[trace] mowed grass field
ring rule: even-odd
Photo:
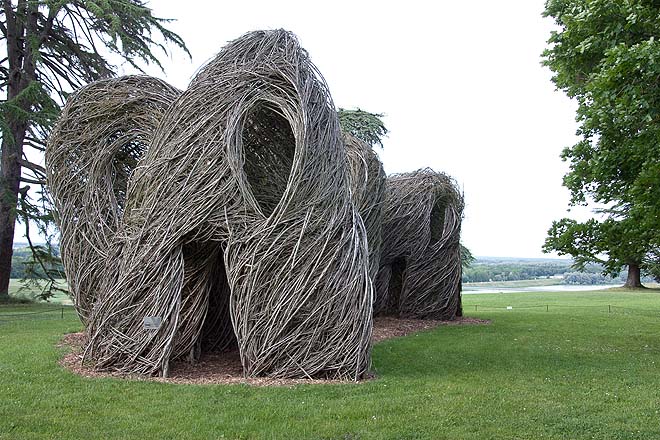
[[[17,279],[10,279],[9,292],[10,296],[17,300],[23,300],[30,301],[34,300],[35,296],[41,293],[41,288],[47,286],[45,281],[38,280],[35,285],[27,286],[23,284],[21,280]],[[49,303],[57,304],[72,305],[71,300],[65,292],[56,291],[53,297],[49,299]],[[60,279],[57,287],[63,289],[67,289],[66,280]]]
[[[221,438],[268,439],[660,439],[660,290],[637,292],[617,290],[594,292],[495,294],[465,295],[463,299],[465,315],[493,320],[491,325],[447,326],[374,345],[373,364],[377,379],[358,384],[318,385],[260,388],[243,385],[176,385],[139,381],[82,378],[65,371],[57,363],[63,351],[55,346],[64,333],[80,330],[80,325],[70,308],[64,315],[45,313],[30,318],[6,315],[42,311],[53,306],[18,305],[0,307],[0,439],[136,438],[209,439]]]

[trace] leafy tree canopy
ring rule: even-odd
[[[43,151],[47,135],[69,93],[90,82],[116,75],[116,63],[127,63],[140,71],[140,63],[160,65],[154,49],[166,50],[165,44],[171,43],[188,52],[180,37],[165,27],[169,20],[154,17],[142,0],[2,0],[0,7],[0,38],[4,55],[0,55],[0,90],[5,97],[0,102],[0,133],[2,140],[2,166],[0,170],[0,298],[7,297],[15,222],[19,218],[26,228],[26,236],[30,241],[29,222],[34,221],[43,236],[51,237],[52,231],[48,226],[54,220],[48,199],[43,189],[45,169],[31,160]],[[31,246],[35,260],[42,272],[50,276],[52,268],[57,268],[57,257],[50,246]]]
[[[652,261],[650,257],[660,247],[660,225],[658,217],[660,210],[660,65],[660,43],[656,39],[660,34],[660,2],[644,0],[548,0],[544,15],[554,19],[559,29],[551,34],[548,49],[543,52],[544,64],[553,71],[553,83],[578,102],[577,120],[580,125],[578,132],[581,139],[576,145],[563,149],[562,158],[571,164],[563,182],[571,193],[571,203],[585,205],[593,201],[608,207],[602,211],[606,220],[581,223],[566,219],[554,222],[543,249],[572,255],[580,266],[590,261],[603,262],[609,273],[616,273],[624,264],[633,269],[651,269]]]

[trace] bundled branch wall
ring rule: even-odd
[[[67,280],[74,304],[85,325],[100,291],[101,280],[114,277],[118,249],[115,237],[119,230],[126,202],[126,193],[129,179],[138,163],[142,158],[164,114],[181,92],[158,79],[145,76],[128,76],[93,83],[79,90],[70,97],[51,135],[46,155],[49,189],[53,196],[58,215],[57,219],[61,234],[60,248],[67,275]]]
[[[376,278],[376,297],[374,307],[375,313],[394,314],[408,318],[437,319],[453,319],[461,313],[461,276],[460,231],[464,202],[455,182],[446,175],[427,168],[410,173],[392,175],[387,178],[387,196],[383,225],[383,241],[379,271]]]
[[[346,153],[333,104],[325,82],[293,34],[280,30],[252,32],[230,43],[202,69],[182,94],[152,79],[138,77],[92,84],[71,98],[48,142],[47,163],[50,184],[59,213],[64,259],[74,297],[90,339],[85,355],[99,368],[144,374],[167,374],[170,361],[183,357],[195,358],[204,351],[237,343],[246,376],[359,378],[369,369],[372,303],[366,230],[355,206]],[[99,116],[85,135],[86,116],[75,108],[92,108]],[[160,317],[163,321],[156,331],[143,330],[143,317]],[[144,124],[133,110],[120,104],[131,100],[140,103],[137,114],[149,113],[150,121]],[[103,90],[119,99],[120,105],[89,93]],[[118,128],[103,131],[101,121]],[[139,84],[138,90],[124,86],[132,81]]]
[[[343,138],[347,153],[351,188],[354,203],[365,225],[368,240],[369,254],[369,279],[374,280],[379,268],[382,239],[382,231],[386,191],[386,176],[381,162],[374,150],[365,142],[349,134],[344,133]]]

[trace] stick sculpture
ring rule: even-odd
[[[116,267],[116,240],[125,206],[128,182],[137,164],[143,157],[156,129],[167,110],[180,92],[160,80],[144,76],[130,76],[93,83],[81,89],[71,96],[62,112],[56,127],[51,133],[46,154],[49,188],[55,200],[58,215],[57,219],[61,234],[60,248],[67,272],[67,279],[74,304],[83,323],[87,324],[92,308],[100,291],[102,281],[113,273]]]
[[[293,34],[280,30],[252,32],[228,44],[194,79],[182,94],[153,78],[131,77],[94,83],[71,96],[49,140],[46,158],[49,181],[62,234],[62,254],[73,297],[89,338],[85,354],[98,368],[143,374],[167,374],[172,360],[237,343],[246,376],[360,378],[369,368],[373,294],[370,280],[366,229],[357,211],[350,185],[348,161],[332,100],[323,79]],[[155,328],[144,329],[145,318]]]
[[[453,319],[461,313],[461,266],[459,238],[463,207],[463,199],[455,183],[450,177],[427,168],[410,173],[388,176],[387,181],[387,197],[383,225],[383,243],[381,253],[380,269],[376,278],[376,298],[374,306],[375,313],[396,314],[402,317],[429,319]]]

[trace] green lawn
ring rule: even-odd
[[[54,346],[64,333],[81,329],[70,309],[63,318],[46,313],[39,319],[2,320],[5,314],[43,311],[53,306],[0,306],[0,439],[199,438],[365,439],[369,438],[418,439],[659,439],[660,431],[660,291],[640,292],[595,292],[464,295],[465,314],[493,320],[488,326],[450,326],[375,345],[372,358],[378,379],[359,384],[258,388],[243,385],[221,386],[178,385],[110,379],[86,379],[71,374],[56,365],[62,352]]]
[[[486,287],[499,288],[532,287],[545,286],[562,285],[562,279],[552,278],[540,278],[542,279],[526,280],[502,281],[476,282],[463,283],[463,287]]]

